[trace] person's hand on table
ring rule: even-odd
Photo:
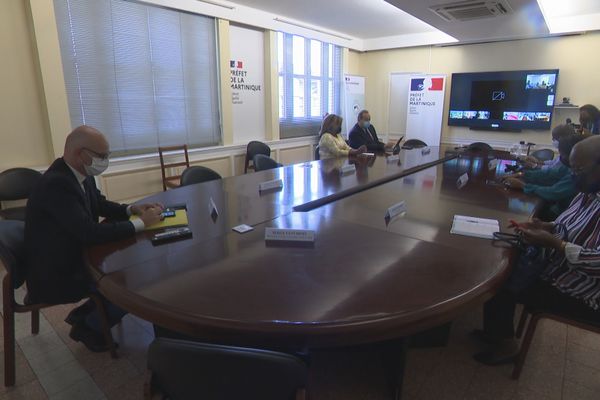
[[[523,189],[525,185],[525,183],[521,180],[513,177],[509,177],[504,180],[505,185],[510,188],[515,189]]]
[[[140,214],[137,214],[144,223],[146,227],[153,225],[159,222],[163,219],[162,214],[164,208],[160,205],[156,206],[152,206],[146,207],[141,210]]]
[[[535,218],[531,220],[522,222],[518,222],[511,220],[509,222],[509,228],[512,228],[518,231],[527,230],[543,230],[547,232],[552,233],[554,229],[554,224],[550,222],[545,222]]]
[[[131,214],[136,215],[140,216],[145,210],[152,208],[159,208],[161,213],[165,208],[163,204],[159,203],[145,203],[143,204],[131,205]]]
[[[545,230],[539,229],[520,229],[519,232],[521,232],[523,239],[528,243],[533,245],[537,245],[548,248],[553,248],[559,250],[563,249],[563,241],[555,236],[551,233]]]
[[[367,152],[367,148],[366,145],[363,145],[358,148],[359,149],[354,149],[350,150],[350,155],[356,155],[361,154]]]

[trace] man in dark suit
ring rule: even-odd
[[[370,122],[370,113],[366,110],[361,110],[358,115],[357,122],[349,133],[349,143],[352,148],[356,149],[364,145],[367,147],[368,151],[383,151],[385,146],[383,142],[379,141],[375,128]]]
[[[77,128],[67,137],[63,156],[53,162],[34,189],[28,201],[26,214],[25,235],[28,301],[32,303],[60,304],[77,302],[97,290],[84,262],[83,247],[132,237],[146,226],[157,222],[161,219],[162,206],[157,204],[132,205],[128,206],[108,201],[96,188],[94,176],[100,174],[108,167],[109,145],[103,134],[94,128],[82,126]],[[92,302],[88,301],[71,312],[66,321],[72,325],[70,337],[77,341],[82,341],[91,351],[107,351],[108,347],[101,332],[101,321]],[[117,324],[125,313],[106,301],[105,305],[112,325]],[[131,223],[128,217],[134,213],[140,218]],[[108,222],[99,223],[99,217],[105,217]]]

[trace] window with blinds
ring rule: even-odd
[[[281,139],[318,134],[323,116],[327,113],[340,114],[341,108],[340,104],[342,69],[341,48],[334,45],[285,33],[278,32],[278,50],[280,135]]]
[[[123,155],[156,151],[157,147],[184,144],[194,147],[217,145],[221,140],[218,92],[216,26],[213,18],[122,0],[54,0],[71,121],[73,127],[85,124],[97,128],[107,136],[113,154]]]

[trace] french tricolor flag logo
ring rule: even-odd
[[[430,91],[439,91],[443,90],[444,77],[439,77],[437,78],[430,78],[431,80],[431,86],[427,89]]]

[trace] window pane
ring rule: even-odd
[[[335,112],[334,93],[334,85],[332,80],[330,80],[328,86],[329,86],[328,91],[329,91],[328,96],[329,100],[328,111],[329,113],[333,113]]]
[[[303,75],[305,70],[304,66],[305,64],[305,39],[301,37],[297,36],[293,36],[293,61],[292,59],[293,67],[293,74],[298,75]]]
[[[305,117],[305,94],[304,90],[305,86],[305,79],[295,78],[293,80],[293,117]]]
[[[282,32],[278,32],[277,35],[277,46],[278,68],[278,72],[281,73],[283,72],[284,58],[284,37]]]
[[[285,115],[285,98],[284,81],[283,76],[279,76],[279,117],[284,119]]]
[[[333,53],[334,46],[330,44],[328,46],[328,55],[329,53],[328,60],[329,69],[328,73],[328,77],[333,77],[333,66],[334,62]]]
[[[312,76],[321,76],[322,53],[321,52],[321,42],[315,40],[311,40],[311,72]]]
[[[321,116],[321,80],[311,80],[311,117],[317,117]]]

